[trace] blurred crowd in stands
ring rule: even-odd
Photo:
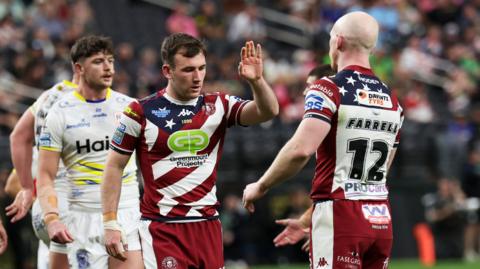
[[[298,214],[308,203],[299,203],[300,208],[292,209],[295,191],[278,196],[288,200],[269,202],[262,222],[252,220],[240,206],[239,193],[248,180],[254,180],[267,166],[303,115],[303,91],[307,74],[316,64],[328,62],[328,43],[330,27],[337,18],[350,10],[363,10],[374,16],[381,25],[380,41],[371,60],[376,74],[399,95],[406,116],[399,152],[390,176],[390,188],[418,192],[420,196],[428,192],[441,200],[442,188],[435,188],[443,179],[459,188],[455,196],[456,212],[461,212],[462,218],[454,226],[462,232],[465,227],[471,242],[460,243],[453,257],[478,259],[480,231],[478,202],[476,210],[469,198],[480,198],[480,0],[285,0],[229,1],[223,0],[157,1],[123,0],[0,0],[0,182],[4,180],[11,166],[8,151],[8,135],[21,114],[43,90],[62,80],[71,78],[69,49],[76,39],[90,33],[112,36],[116,47],[114,89],[138,98],[146,96],[166,85],[161,69],[159,46],[166,34],[182,31],[203,39],[208,46],[206,91],[224,91],[246,98],[251,94],[243,81],[237,78],[238,50],[245,40],[254,40],[263,44],[265,55],[265,75],[277,95],[281,108],[281,116],[269,124],[243,132],[227,140],[219,180],[225,182],[225,189],[219,189],[219,197],[223,197],[226,257],[251,263],[270,261],[296,262],[308,260],[303,252],[292,254],[298,247],[285,251],[272,249],[271,239],[280,228],[274,226],[272,218]],[[430,210],[435,200],[427,197],[424,201],[426,217],[413,218],[412,222],[426,221],[434,225],[438,220]],[[297,182],[307,189],[313,170],[309,169]],[[9,198],[0,189],[0,195],[6,204]],[[399,247],[396,251],[399,256],[408,256]],[[260,234],[256,229],[270,232]],[[246,228],[256,224],[255,230]]]

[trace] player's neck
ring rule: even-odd
[[[338,72],[344,69],[344,68],[348,66],[355,65],[363,67],[368,69],[372,69],[371,68],[369,60],[369,55],[367,54],[353,53],[345,53],[339,56],[337,65],[338,67]]]
[[[77,90],[78,92],[84,99],[92,101],[106,99],[108,88],[100,89],[95,89],[89,86],[88,84],[81,80],[79,86]]]

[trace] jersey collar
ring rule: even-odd
[[[197,104],[198,98],[198,97],[194,99],[186,101],[181,101],[174,98],[169,95],[168,94],[165,89],[164,93],[164,97],[170,102],[175,104],[184,106],[185,105],[195,106]]]
[[[350,70],[357,71],[365,75],[375,76],[375,75],[371,69],[362,66],[356,65],[349,65],[344,68],[344,70]]]
[[[109,87],[107,90],[106,97],[102,99],[94,100],[88,100],[83,97],[78,91],[74,91],[73,93],[76,98],[83,102],[92,103],[100,103],[108,99],[111,95],[111,90]]]

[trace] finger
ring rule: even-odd
[[[307,252],[309,251],[310,241],[308,238],[305,243],[302,245],[301,249],[306,252]]]
[[[250,41],[250,55],[248,56],[252,57],[255,57],[255,49],[253,41]]]
[[[263,59],[263,55],[261,45],[259,44],[257,44],[257,53],[256,55],[258,59]]]
[[[252,204],[254,203],[247,202],[246,204],[246,208],[250,213],[254,213],[255,209],[254,205]]]
[[[14,215],[17,211],[18,210],[17,207],[13,207],[9,209],[7,209],[6,214],[8,216]]]
[[[247,56],[247,48],[245,46],[247,46],[247,44],[243,47],[242,46],[241,53],[241,60],[243,61]]]
[[[127,257],[126,256],[125,250],[123,246],[119,241],[115,246],[117,253],[116,258],[122,261],[125,261]]]
[[[73,242],[74,241],[74,237],[70,234],[68,230],[65,230],[66,239],[70,242]]]
[[[289,219],[281,219],[279,220],[275,220],[275,223],[278,224],[286,226],[288,225]]]

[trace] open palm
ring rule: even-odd
[[[263,64],[261,44],[257,44],[256,49],[253,41],[249,41],[245,43],[245,46],[241,50],[241,60],[239,66],[239,74],[241,77],[250,81],[254,81],[260,79],[263,73]]]

